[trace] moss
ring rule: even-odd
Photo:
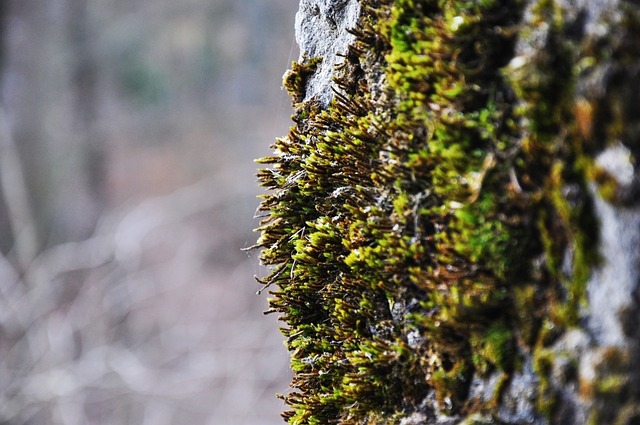
[[[261,260],[273,270],[261,282],[271,289],[270,309],[281,313],[294,370],[293,391],[284,398],[290,409],[284,415],[290,424],[327,424],[398,423],[433,395],[438,404],[427,409],[481,423],[482,403],[469,399],[472,376],[485,377],[497,370],[503,374],[493,399],[496,404],[522,356],[532,356],[539,379],[537,409],[551,420],[558,402],[550,374],[555,361],[550,347],[566,329],[579,325],[590,268],[598,261],[595,251],[597,230],[587,185],[590,180],[604,181],[586,159],[603,147],[609,135],[599,144],[585,141],[603,133],[604,122],[614,111],[605,112],[592,98],[576,101],[577,79],[591,67],[598,50],[584,48],[554,0],[536,1],[527,25],[522,24],[525,4],[519,1],[367,0],[345,61],[335,72],[338,90],[332,103],[323,110],[312,101],[303,102],[307,78],[313,73],[319,58],[295,64],[284,80],[295,104],[294,125],[287,137],[276,140],[274,155],[259,161],[272,167],[259,171],[260,183],[269,190],[260,207],[266,216],[260,226]],[[530,58],[513,57],[517,34],[521,43],[545,42]],[[374,69],[384,73],[383,86],[361,76]],[[598,391],[602,393],[618,388],[615,374]],[[606,135],[623,131],[621,126],[607,127]]]
[[[638,423],[640,420],[640,407],[635,403],[629,403],[622,407],[619,412],[617,416],[613,425],[630,425]]]
[[[627,374],[618,374],[607,377],[598,383],[596,390],[596,392],[602,395],[607,395],[617,397],[628,387],[629,383],[629,378]]]
[[[473,414],[466,418],[461,422],[457,425],[490,425],[495,424],[495,422],[492,418],[483,416],[479,414]]]
[[[318,65],[322,60],[322,58],[316,57],[317,58],[306,59],[303,63],[293,62],[292,64],[292,68],[283,75],[283,85],[293,100],[294,104],[300,103],[304,98],[303,93],[304,93],[308,78],[313,75],[316,70]]]
[[[552,385],[550,376],[554,361],[554,353],[550,350],[539,347],[534,354],[534,370],[540,378],[540,382],[537,391],[536,409],[545,417],[552,418],[558,403],[556,392]]]
[[[590,168],[589,176],[590,180],[596,183],[598,187],[598,192],[603,199],[610,203],[615,203],[621,188],[619,187],[621,186],[617,179],[605,170],[595,165]]]
[[[521,344],[525,346],[533,346],[537,338],[540,328],[540,324],[542,320],[542,310],[543,302],[541,301],[542,296],[533,283],[520,285],[513,290],[513,307],[515,312],[517,324],[517,328],[520,334]]]
[[[476,357],[474,362],[478,371],[486,373],[487,368],[490,366],[497,368],[502,371],[506,371],[513,366],[513,357],[514,353],[512,331],[504,324],[496,323],[490,327],[480,335],[471,338],[471,344]]]

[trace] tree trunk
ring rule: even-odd
[[[0,96],[7,120],[10,136],[17,152],[24,177],[26,193],[35,224],[35,252],[52,244],[82,239],[91,234],[105,204],[103,183],[104,141],[98,129],[98,82],[97,59],[88,0],[44,1],[40,0],[22,1],[11,0],[3,3],[2,49],[2,89]],[[5,254],[19,242],[21,229],[14,229],[14,236],[3,238],[0,247]],[[17,185],[5,176],[4,185]],[[5,196],[4,202],[13,202]]]
[[[275,143],[275,154],[260,161],[271,166],[258,172],[262,185],[272,191],[262,199],[261,258],[273,271],[261,282],[272,288],[271,311],[281,313],[295,374],[284,417],[292,424],[640,424],[640,171],[640,109],[636,104],[640,86],[640,5],[630,1],[575,2],[567,1],[302,0],[295,27],[302,54],[284,79],[293,100],[295,125],[289,134]]]
[[[72,54],[72,65],[69,70],[71,75],[69,83],[73,96],[73,105],[71,111],[72,141],[68,151],[73,157],[66,178],[75,187],[63,193],[64,213],[60,214],[59,221],[65,226],[65,232],[58,236],[64,239],[83,239],[91,234],[107,205],[105,182],[106,178],[106,138],[99,124],[100,89],[99,54],[96,40],[98,32],[93,28],[95,24],[91,11],[91,2],[87,0],[67,0],[68,20],[67,35]],[[65,213],[72,217],[64,217]],[[70,209],[74,214],[69,214]]]

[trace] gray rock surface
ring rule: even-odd
[[[600,222],[600,252],[603,262],[593,273],[588,283],[588,292],[590,308],[589,326],[598,345],[623,348],[638,341],[640,321],[640,309],[638,297],[640,291],[640,204],[634,207],[619,207],[605,201],[600,196],[595,196],[595,210]],[[621,186],[633,184],[634,168],[630,151],[620,144],[606,150],[598,156],[597,163],[614,177]]]
[[[315,74],[307,80],[305,102],[314,98],[324,106],[328,105],[333,96],[332,89],[333,85],[332,80],[334,67],[341,62],[340,54],[345,54],[350,43],[354,41],[354,36],[347,31],[354,27],[360,14],[360,3],[356,0],[301,0],[299,10],[296,15],[295,26],[296,39],[300,48],[300,55],[299,62],[303,63],[311,58],[322,58],[322,62],[318,66]]]

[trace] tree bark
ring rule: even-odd
[[[295,28],[302,55],[283,79],[293,99],[295,125],[289,134],[275,143],[275,154],[260,161],[271,166],[258,172],[262,185],[272,191],[262,199],[261,258],[273,271],[260,282],[271,288],[270,311],[281,313],[295,374],[284,417],[291,424],[556,424],[631,424],[640,422],[640,178],[637,162],[640,154],[640,108],[635,104],[640,87],[640,6],[630,1],[579,2],[563,0],[496,1],[360,0],[301,0]]]

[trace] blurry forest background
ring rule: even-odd
[[[239,251],[255,241],[253,213],[258,205],[254,158],[266,155],[275,136],[287,134],[291,105],[281,86],[281,75],[298,53],[293,42],[294,0],[9,0],[0,2],[0,384],[0,425],[174,424],[257,425],[281,424],[282,404],[274,394],[286,391],[290,376],[286,352],[275,316],[263,316],[267,295],[257,296],[253,275],[262,275],[254,255]]]

